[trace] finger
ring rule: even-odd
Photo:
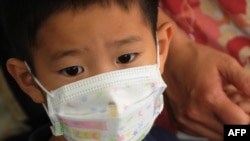
[[[192,108],[190,105],[190,108],[187,108],[186,112],[187,113],[180,116],[181,115],[178,116],[171,108],[167,111],[171,114],[169,115],[175,115],[175,117],[172,121],[177,129],[182,130],[191,134],[192,135],[209,137],[210,138],[218,138],[218,137],[223,135],[223,125],[220,120],[215,117],[214,116],[208,109],[200,108],[202,106],[199,106],[195,105],[195,102],[191,102]],[[169,97],[165,97],[165,100],[168,101],[170,101],[166,103],[167,104],[169,108],[171,105],[168,105],[171,101],[167,100],[168,98]],[[197,125],[200,128],[196,128]],[[196,109],[199,108],[201,109]]]
[[[187,114],[187,118],[191,121],[193,121],[200,124],[201,125],[203,125],[203,127],[208,129],[219,134],[223,134],[223,124],[210,110],[205,108],[201,108],[201,106],[195,106],[196,108],[192,108],[188,109]],[[197,108],[200,108],[198,110]]]
[[[229,99],[223,89],[221,80],[218,79],[220,78],[213,77],[215,78],[206,79],[204,82],[204,87],[199,89],[199,92],[206,92],[204,95],[204,101],[208,108],[212,110],[217,117],[219,119],[220,119],[223,124],[247,124],[249,123],[249,119],[247,115],[239,106]],[[244,71],[238,66],[238,70],[240,70],[241,74],[245,76],[249,75]],[[238,79],[237,81],[235,78],[235,81],[244,82],[245,80],[244,78],[240,78],[237,75]],[[235,72],[237,74],[240,71],[236,71],[232,74],[236,77]],[[223,69],[226,70],[233,70],[232,68],[230,69]],[[230,79],[234,77],[229,76],[231,77]],[[227,76],[226,79],[228,79]]]
[[[221,140],[223,139],[223,134],[221,134],[212,130],[211,130],[203,125],[192,120],[183,119],[179,119],[179,120],[184,128],[181,128],[180,131],[181,131],[188,134],[192,136],[201,137],[205,137],[210,139]],[[190,128],[185,128],[185,127],[189,127]]]
[[[226,95],[222,94],[220,94],[220,95],[215,101],[213,109],[214,109],[215,113],[218,117],[218,118],[222,120],[222,123],[227,124],[248,124],[249,122],[249,118],[247,114],[236,104],[231,101]]]
[[[250,114],[250,100],[248,99],[249,100],[242,101],[237,104],[247,113]]]
[[[249,72],[246,71],[236,60],[232,59],[229,59],[232,57],[228,58],[226,62],[225,63],[221,63],[220,66],[218,66],[220,73],[226,78],[228,82],[233,84],[235,86],[245,94],[245,95],[250,97],[250,76]],[[228,69],[225,69],[226,68]]]
[[[238,94],[231,95],[228,97],[232,100],[231,101],[237,104],[241,102],[242,101],[244,101],[244,97],[241,96],[243,95],[241,95],[237,93]]]
[[[239,91],[234,85],[228,84],[230,85],[227,85],[223,87],[223,91],[227,94],[227,96],[235,95],[236,93],[241,93],[241,91]],[[241,95],[242,94],[240,94],[240,95]]]

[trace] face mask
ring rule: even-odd
[[[64,135],[68,141],[141,141],[147,134],[150,130],[156,118],[163,109],[163,99],[162,94],[166,87],[166,85],[162,79],[159,69],[159,50],[157,47],[157,64],[137,67],[125,69],[104,73],[65,85],[55,90],[47,91],[35,77],[33,78],[36,82],[46,94],[47,98],[47,106],[45,108],[52,124],[51,128],[52,132],[55,136]]]

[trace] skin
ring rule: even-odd
[[[243,95],[241,91],[240,91],[235,87],[233,85],[229,85],[225,87],[224,90],[227,94],[230,99],[235,103],[241,107],[249,116],[250,118],[250,98]]]
[[[132,6],[129,12],[122,9],[116,5],[106,8],[104,8],[94,5],[85,10],[79,9],[77,11],[67,10],[52,15],[43,23],[36,36],[36,49],[32,52],[34,61],[36,76],[43,86],[48,90],[53,90],[59,87],[72,82],[102,73],[122,69],[152,64],[156,64],[156,46],[149,26],[145,24],[145,22],[137,6]],[[18,83],[21,88],[32,98],[34,102],[41,103],[46,103],[44,93],[36,84],[27,69],[23,61],[13,58],[8,60],[7,65],[8,70]],[[168,52],[168,48],[172,32],[172,26],[168,23],[162,23],[159,27],[157,32],[160,48],[160,71],[163,72],[165,62]],[[125,63],[120,62],[119,57],[127,54],[131,57],[129,61]],[[67,68],[72,70],[72,66],[77,66],[77,72],[73,75],[67,74]],[[52,137],[50,141],[61,141],[65,140],[64,137]]]
[[[249,116],[246,109],[242,105],[246,107],[250,105],[245,102],[240,105],[236,103],[232,98],[232,101],[224,89],[229,85],[234,86],[239,92],[240,97],[250,97],[250,75],[240,66],[238,62],[228,55],[215,50],[208,47],[194,42],[187,38],[178,28],[172,19],[159,8],[159,24],[166,22],[172,22],[174,33],[173,38],[170,45],[168,58],[166,63],[164,75],[163,75],[168,85],[166,103],[168,108],[169,115],[177,129],[192,135],[206,137],[212,140],[223,140],[223,124],[249,124]]]

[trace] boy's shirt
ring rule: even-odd
[[[174,20],[183,31],[192,39],[199,43],[207,45],[227,53],[237,59],[245,68],[245,69],[250,70],[250,31],[250,1],[246,0],[230,0],[232,1],[224,0],[161,0],[161,6]]]

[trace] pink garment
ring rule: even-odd
[[[212,47],[222,51],[228,53],[236,59],[248,70],[250,70],[250,38],[250,1],[246,0],[161,0],[161,6],[166,13],[173,18],[180,28],[193,40],[202,44],[208,45]]]
[[[183,31],[187,34],[189,38],[199,43],[210,46],[214,48],[229,54],[235,58],[246,70],[250,71],[250,0],[162,0],[160,5],[167,14],[174,19],[174,20]],[[165,109],[155,122],[155,124],[166,128],[177,134],[179,133],[172,124],[168,116],[166,106]]]

